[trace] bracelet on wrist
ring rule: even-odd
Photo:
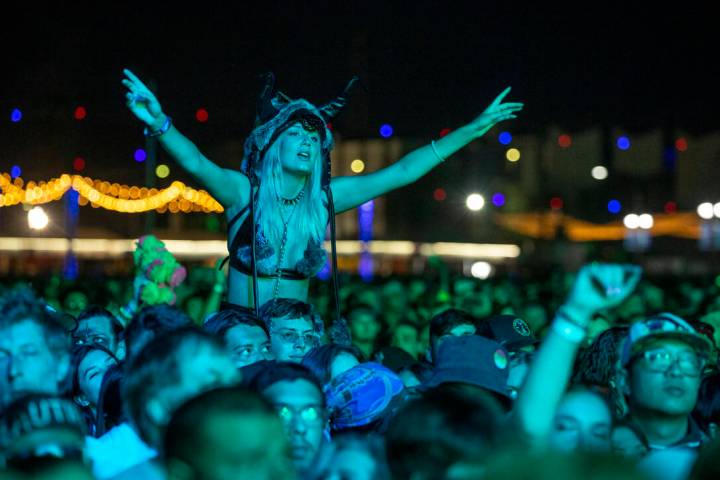
[[[160,136],[164,134],[169,130],[172,125],[172,121],[171,117],[166,115],[165,120],[163,124],[159,129],[152,131],[146,127],[144,130],[144,135],[147,137],[156,137]]]
[[[439,153],[438,151],[434,140],[432,140],[431,143],[431,147],[433,151],[436,156],[440,161],[440,162],[444,162],[445,160]]]
[[[584,340],[587,334],[587,329],[584,328],[572,322],[567,320],[561,316],[556,316],[552,324],[552,330],[570,342],[578,344]]]

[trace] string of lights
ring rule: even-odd
[[[68,190],[73,189],[79,193],[78,203],[82,206],[89,205],[94,208],[100,208],[123,213],[136,213],[155,210],[162,214],[169,210],[171,213],[188,212],[220,213],[225,210],[213,197],[203,190],[196,190],[176,180],[168,188],[158,189],[124,185],[77,175],[64,174],[57,178],[39,182],[29,181],[25,183],[21,177],[12,178],[9,173],[3,173],[0,177],[0,208],[21,204],[38,205],[60,200]]]

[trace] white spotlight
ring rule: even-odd
[[[40,230],[44,229],[49,223],[49,219],[43,208],[37,205],[28,212],[28,224],[31,229]]]
[[[473,211],[479,211],[484,207],[485,201],[482,195],[476,193],[472,193],[467,197],[466,202],[467,208]]]

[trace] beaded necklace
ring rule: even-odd
[[[288,225],[296,209],[297,205],[304,196],[304,190],[302,190],[292,199],[279,198],[281,219],[283,223],[283,233],[280,246],[278,250],[278,260],[275,272],[275,282],[273,290],[273,300],[277,299],[279,295],[281,272],[281,267],[284,260],[288,235]],[[286,220],[283,215],[282,206],[292,206],[292,209]]]

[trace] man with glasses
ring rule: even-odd
[[[628,403],[630,418],[646,438],[651,451],[674,448],[697,449],[707,440],[690,415],[696,404],[702,373],[710,354],[712,346],[708,339],[694,330],[685,320],[668,313],[663,313],[634,324],[630,329],[621,350],[620,388]]]
[[[277,361],[300,363],[307,352],[311,349],[319,345],[321,334],[321,323],[314,312],[310,304],[292,298],[278,298],[265,303],[260,310],[260,318],[267,326],[270,333],[270,340],[272,353]]]
[[[282,362],[263,370],[254,381],[254,388],[273,405],[284,424],[286,430],[291,460],[298,474],[298,478],[306,478],[311,474],[323,442],[323,434],[328,422],[325,399],[319,380],[304,366],[286,362]]]

